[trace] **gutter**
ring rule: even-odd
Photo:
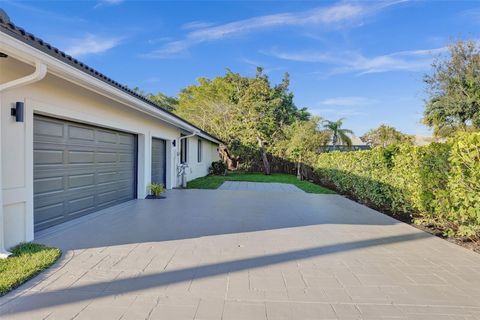
[[[0,85],[0,93],[10,89],[16,88],[28,85],[37,82],[41,80],[46,76],[47,72],[47,66],[44,64],[36,61],[35,66],[35,71],[31,74],[5,83]],[[11,255],[4,247],[4,226],[3,203],[3,191],[1,186],[2,182],[1,173],[0,176],[0,259],[4,259]],[[0,154],[0,168],[2,159]],[[1,147],[0,150],[1,153]]]
[[[3,84],[0,84],[0,92],[18,87],[27,85],[41,80],[46,76],[47,72],[47,66],[44,64],[40,62],[36,62],[35,65],[35,71],[31,74],[21,78],[13,80]]]
[[[193,134],[185,136],[182,136],[178,139],[180,140],[189,138],[199,135],[200,132],[198,131],[194,132]]]

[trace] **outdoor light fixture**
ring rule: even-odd
[[[2,52],[0,52],[0,58],[7,58],[8,56],[8,55]]]
[[[11,108],[11,116],[15,116],[16,120],[16,122],[24,122],[24,103],[22,102],[16,102],[14,108]]]
[[[175,147],[176,147],[176,140],[173,140],[172,142],[172,146]]]

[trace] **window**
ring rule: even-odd
[[[202,140],[198,139],[198,143],[197,158],[199,163],[202,162]]]
[[[188,138],[186,138],[179,140],[181,141],[180,146],[180,161],[182,164],[187,163],[187,142]]]

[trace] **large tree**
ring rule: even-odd
[[[147,98],[169,111],[174,111],[178,103],[178,101],[175,97],[171,97],[164,94],[160,92],[159,92],[155,95],[151,94],[147,94]]]
[[[214,134],[227,143],[230,156],[238,161],[248,162],[260,156],[263,162],[264,172],[270,175],[270,166],[267,154],[275,144],[284,139],[284,129],[297,120],[306,120],[309,116],[305,109],[298,109],[293,102],[293,96],[289,89],[289,78],[287,73],[281,83],[273,86],[261,68],[258,68],[256,77],[246,77],[228,70],[226,74],[213,79],[199,78],[198,84],[187,87],[180,93],[175,112],[203,129]]]
[[[428,97],[424,114],[424,123],[434,129],[434,135],[442,137],[448,136],[457,131],[477,130],[480,129],[480,49],[478,45],[474,40],[469,41],[458,41],[449,45],[449,56],[446,58],[437,58],[432,66],[433,70],[432,74],[425,76]]]
[[[320,130],[321,118],[317,117],[313,117],[307,121],[302,121],[298,120],[290,126],[286,131],[286,139],[284,140],[286,157],[291,160],[295,161],[297,166],[297,177],[300,181],[302,178],[301,169],[303,163],[310,163],[315,157],[321,147],[328,143],[329,139],[329,136],[327,132]]]
[[[352,135],[353,131],[349,129],[342,128],[345,118],[341,118],[336,121],[325,120],[323,123],[326,132],[329,134],[332,144],[334,150],[336,149],[338,144],[347,145],[348,147],[352,147],[352,142],[349,134]]]
[[[376,128],[370,130],[361,137],[361,140],[371,146],[380,146],[385,147],[392,144],[405,143],[413,143],[413,137],[409,135],[403,133],[394,128],[394,127],[383,124]]]

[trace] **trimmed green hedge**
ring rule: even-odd
[[[444,231],[446,235],[453,236],[480,237],[480,133],[461,133],[444,143],[435,143],[425,146],[398,145],[365,151],[347,152],[333,152],[319,155],[314,166],[317,174],[324,183],[334,185],[338,191],[349,194],[364,202],[407,218],[413,218],[415,222],[432,224]]]

